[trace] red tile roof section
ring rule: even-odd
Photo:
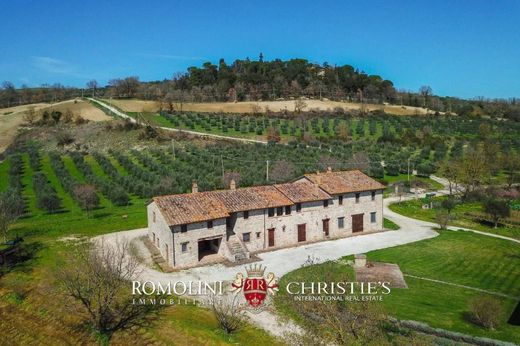
[[[231,213],[242,211],[263,209],[280,207],[305,202],[324,200],[332,198],[329,194],[337,194],[370,190],[384,189],[384,185],[381,184],[359,171],[349,171],[328,172],[316,174],[306,174],[305,176],[308,180],[301,180],[290,183],[267,186],[259,186],[229,190],[222,190],[153,197],[154,201],[170,226],[201,222],[221,218],[229,217]]]
[[[349,170],[351,171],[324,172],[309,174],[305,174],[305,177],[317,184],[326,192],[333,195],[338,194],[384,189],[385,186],[358,170]]]

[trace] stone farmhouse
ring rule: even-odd
[[[333,171],[329,168],[326,172],[307,174],[289,183],[241,188],[237,188],[232,180],[229,189],[203,192],[198,192],[198,186],[194,181],[191,193],[155,197],[147,207],[148,219],[148,234],[150,239],[170,266],[174,268],[185,268],[226,260],[233,262],[246,260],[254,253],[369,232],[383,230],[383,185],[358,170],[342,171]]]

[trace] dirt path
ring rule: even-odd
[[[182,103],[182,111],[209,112],[242,113],[248,113],[265,112],[268,110],[274,112],[280,112],[287,111],[291,112],[295,110],[295,100],[283,100],[279,101],[252,101],[230,102],[212,102],[190,103]],[[363,104],[351,102],[345,102],[333,101],[325,99],[322,100],[314,99],[303,100],[307,105],[305,110],[333,111],[336,108],[341,108],[345,110],[359,110],[363,108],[368,111],[381,110],[391,114],[400,115],[423,115],[435,113],[433,111],[418,107],[394,105],[382,104]],[[132,99],[125,100],[115,99],[110,101],[113,104],[124,111],[133,112],[157,112],[161,105],[161,102]],[[180,103],[176,103],[175,106],[180,109],[181,107]]]
[[[470,286],[462,285],[445,281],[439,280],[423,277],[407,274],[403,274],[403,276],[431,282],[432,282],[463,288],[480,292],[492,295],[511,299],[516,300],[520,300],[520,297],[516,297],[496,292],[482,289]]]
[[[267,144],[267,141],[256,140],[252,139],[247,139],[220,135],[203,133],[194,131],[177,129],[166,127],[157,127],[167,131],[187,133],[193,135],[203,137],[220,139],[237,141],[250,143],[254,143]],[[114,114],[118,116],[129,120],[134,123],[137,121],[132,117],[129,116],[125,113],[120,111],[116,108],[111,106],[104,102],[93,98],[88,99],[94,102],[105,108]]]

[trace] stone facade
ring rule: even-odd
[[[155,201],[148,205],[148,229],[150,240],[157,246],[165,260],[174,268],[181,268],[197,266],[205,253],[214,254],[223,259],[235,261],[233,247],[242,248],[247,254],[264,251],[318,241],[349,236],[353,234],[353,215],[357,215],[358,228],[361,220],[362,229],[354,234],[383,230],[383,193],[382,189],[332,195],[329,200],[309,201],[271,209],[272,217],[268,208],[230,213],[230,217],[179,225],[169,226]],[[328,236],[325,232],[326,223],[328,223]]]

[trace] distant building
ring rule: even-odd
[[[383,185],[357,170],[333,172],[330,168],[325,172],[308,174],[290,183],[242,188],[237,188],[233,180],[228,190],[198,192],[197,184],[193,182],[192,193],[154,197],[148,208],[148,235],[169,265],[174,268],[182,268],[203,265],[211,262],[228,260],[234,262],[249,258],[252,253],[293,246],[334,238],[339,238],[383,229]]]

